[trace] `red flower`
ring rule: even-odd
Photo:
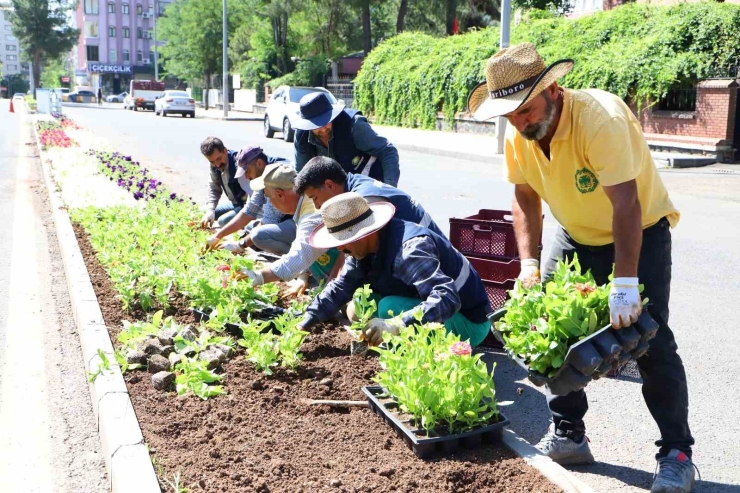
[[[224,264],[216,267],[216,270],[221,271],[228,271],[230,270],[230,266]]]

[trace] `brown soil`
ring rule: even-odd
[[[470,491],[503,492],[557,492],[561,491],[503,445],[494,445],[471,451],[465,450],[446,458],[424,461],[417,458],[382,420],[366,408],[343,409],[305,406],[300,399],[365,400],[360,387],[369,384],[379,366],[376,358],[363,359],[349,355],[350,336],[345,332],[327,325],[319,327],[308,336],[303,347],[304,360],[295,373],[279,369],[272,378],[258,374],[240,353],[223,366],[224,384],[227,394],[204,402],[193,396],[179,397],[173,392],[164,393],[154,390],[147,372],[137,371],[125,375],[132,401],[146,441],[156,458],[157,472],[163,491],[173,491],[165,480],[173,481],[174,475],[181,471],[181,485],[194,491],[231,492],[401,491],[405,492]],[[84,232],[76,227],[79,242],[111,337],[116,337],[122,320],[140,318],[143,312],[124,313],[107,276],[97,260]],[[184,300],[176,300],[170,312],[183,322],[194,322]],[[329,385],[319,385],[319,381],[328,377],[334,381]]]

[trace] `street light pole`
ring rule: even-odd
[[[157,20],[158,14],[157,3],[155,0],[154,9],[154,57],[155,81],[158,81],[159,77],[158,76],[158,57],[157,34]]]
[[[228,117],[229,100],[228,97],[228,68],[227,45],[227,0],[223,0],[223,77],[223,94],[222,98],[223,104],[223,116]]]
[[[510,26],[511,0],[502,0],[501,9],[500,43],[500,49],[508,48],[510,43]],[[497,127],[497,154],[504,154],[504,147],[507,119],[500,115],[497,119],[496,129]]]

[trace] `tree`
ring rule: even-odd
[[[164,69],[170,74],[182,79],[192,81],[202,79],[206,92],[205,105],[208,110],[207,90],[211,88],[211,77],[222,70],[223,64],[222,42],[223,32],[222,2],[218,0],[183,0],[171,3],[158,23],[158,30],[162,40],[166,42],[161,48]],[[230,33],[243,19],[243,8],[239,5],[228,5],[227,27]]]
[[[408,0],[400,0],[396,24],[396,32],[401,33],[404,29],[404,23],[406,15],[408,11]]]
[[[8,97],[12,97],[13,93],[25,93],[29,90],[29,86],[28,81],[25,80],[21,74],[14,74],[12,75],[8,75],[2,78],[0,82],[0,86],[3,86],[7,88],[6,93]]]
[[[446,32],[447,35],[451,35],[454,34],[454,25],[456,17],[457,5],[457,0],[446,0],[445,20]]]
[[[512,7],[516,7],[528,10],[534,9],[539,10],[557,12],[561,14],[564,14],[568,12],[572,9],[572,4],[570,0],[512,0]]]
[[[40,87],[49,88],[59,87],[61,84],[61,76],[69,76],[72,81],[72,75],[67,67],[67,62],[65,58],[60,57],[59,59],[47,60],[43,67],[40,80]]]
[[[370,10],[370,0],[361,0],[361,7],[362,31],[363,50],[366,56],[372,49],[371,17]]]
[[[25,56],[31,63],[34,81],[40,81],[42,63],[46,60],[53,60],[70,51],[77,41],[80,31],[67,25],[67,19],[73,12],[75,5],[67,0],[59,0],[52,2],[48,0],[11,0],[13,9],[8,16],[12,26],[13,35],[17,38]]]

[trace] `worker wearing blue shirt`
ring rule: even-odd
[[[296,130],[294,141],[296,167],[299,172],[311,158],[318,156],[331,157],[340,163],[346,172],[365,175],[392,186],[397,187],[400,175],[398,151],[387,139],[377,134],[359,111],[347,108],[342,104],[332,105],[325,93],[316,91],[301,98],[299,112],[293,126]]]

